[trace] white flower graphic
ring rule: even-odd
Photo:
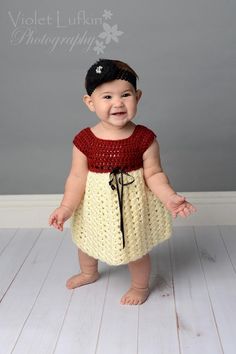
[[[103,15],[101,16],[104,17],[105,20],[111,19],[112,15],[113,15],[111,11],[110,10],[106,10],[105,8]]]
[[[96,40],[96,44],[93,48],[94,50],[97,54],[104,53],[104,50],[106,46],[103,45],[103,41],[100,41],[102,42]]]
[[[115,40],[113,41],[117,42],[119,41],[118,36],[122,35],[123,33],[122,31],[118,31],[117,26],[118,28],[117,24],[111,27],[108,23],[103,23],[103,26],[104,32],[100,33],[98,36],[99,38],[104,39],[106,44],[110,43],[111,40]]]

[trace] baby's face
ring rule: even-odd
[[[134,87],[127,81],[118,79],[120,80],[116,80],[102,84],[96,88],[90,97],[90,101],[88,105],[89,109],[97,114],[98,118],[103,122],[111,125],[120,127],[124,126],[133,119],[137,111],[137,105],[139,100],[141,96],[141,91],[139,90],[135,91]]]

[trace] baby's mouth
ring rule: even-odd
[[[126,114],[126,112],[114,112],[116,113],[112,113],[112,115],[120,116]]]

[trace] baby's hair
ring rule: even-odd
[[[116,60],[112,60],[117,67],[123,70],[124,70],[131,72],[138,80],[139,78],[136,72],[126,63],[122,61]]]
[[[124,62],[119,60],[103,59],[99,59],[96,63],[91,66],[88,71],[85,78],[85,88],[90,96],[95,89],[95,88],[103,83],[118,79],[129,81],[133,86],[136,91],[136,82],[139,78],[137,74],[128,64]]]

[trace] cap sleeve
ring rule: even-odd
[[[88,144],[87,129],[89,128],[85,128],[76,135],[75,136],[73,140],[73,144],[84,154],[87,156],[88,152]]]
[[[136,138],[138,138],[138,142],[140,150],[141,153],[143,154],[149,147],[153,142],[156,137],[156,134],[150,129],[144,126],[140,125],[139,136]]]

